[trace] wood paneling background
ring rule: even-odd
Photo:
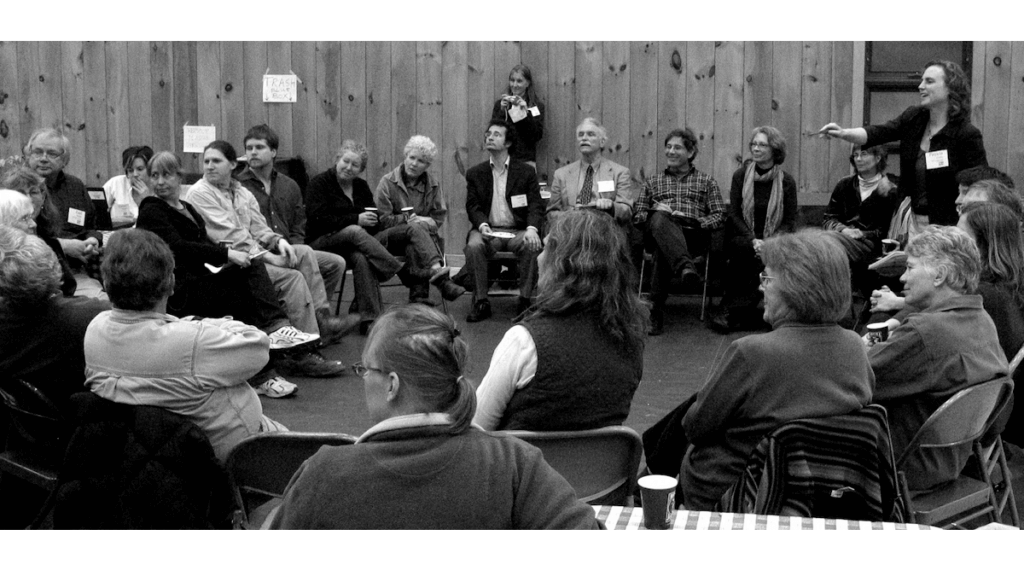
[[[69,171],[95,186],[118,173],[121,149],[138,143],[179,152],[188,171],[199,171],[199,155],[180,153],[184,124],[216,124],[218,136],[240,146],[246,128],[267,121],[281,136],[281,156],[302,155],[312,176],[330,166],[336,148],[345,137],[365,142],[371,155],[365,178],[372,186],[399,161],[407,137],[420,132],[432,138],[441,150],[431,170],[440,178],[451,212],[446,232],[448,252],[460,253],[467,226],[464,205],[465,186],[459,169],[486,160],[481,139],[494,99],[504,91],[509,68],[520,62],[532,67],[536,91],[546,105],[545,134],[539,149],[539,173],[548,182],[555,169],[577,158],[572,130],[585,115],[597,116],[609,130],[608,157],[629,167],[638,179],[664,167],[661,143],[666,131],[685,124],[698,134],[701,149],[695,165],[715,176],[727,197],[731,175],[747,154],[746,144],[751,128],[768,123],[779,128],[789,141],[785,167],[798,181],[801,204],[825,204],[834,181],[848,173],[848,144],[817,139],[812,132],[831,119],[847,127],[862,118],[858,109],[863,74],[862,47],[852,42],[230,42],[0,42],[0,155],[16,154],[34,129],[43,126],[62,126],[73,142]],[[983,130],[990,163],[1024,183],[1024,42],[974,42],[974,121]],[[260,78],[269,69],[271,73],[295,72],[301,81],[296,104],[263,104]]]

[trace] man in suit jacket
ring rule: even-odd
[[[485,137],[485,148],[490,156],[489,160],[472,167],[466,172],[467,188],[466,209],[473,228],[469,233],[465,249],[466,263],[474,280],[473,308],[466,321],[477,322],[492,316],[487,294],[489,285],[488,272],[488,257],[500,250],[511,250],[519,256],[520,285],[519,314],[529,306],[536,280],[536,258],[542,247],[539,232],[543,222],[544,210],[535,170],[529,165],[510,159],[509,152],[515,142],[515,131],[511,124],[499,119],[490,121]],[[509,232],[515,234],[513,238],[498,238],[493,236],[493,232]]]
[[[628,225],[632,217],[635,195],[632,189],[629,169],[602,157],[602,152],[607,142],[607,134],[604,128],[596,119],[588,117],[576,128],[576,137],[581,159],[555,171],[550,200],[546,206],[549,219],[555,218],[560,211],[575,209],[582,206],[589,206],[612,213],[620,224]]]

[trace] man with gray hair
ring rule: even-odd
[[[877,380],[873,400],[887,408],[894,453],[900,454],[930,415],[945,401],[963,389],[1008,375],[1007,360],[999,344],[995,324],[982,305],[982,297],[976,293],[981,269],[980,255],[974,242],[964,231],[948,226],[929,226],[909,243],[907,266],[901,280],[904,284],[906,304],[920,310],[911,314],[893,330],[887,341],[871,344],[867,354]],[[956,478],[966,463],[970,446],[960,451],[935,451],[912,458],[905,467],[909,487],[915,490],[926,489]]]
[[[619,223],[626,224],[632,219],[635,196],[632,187],[629,169],[601,156],[608,140],[607,131],[596,119],[589,117],[584,119],[576,129],[576,139],[581,158],[555,171],[547,212],[550,221],[558,212],[583,207],[591,207],[611,213]]]
[[[70,159],[70,142],[62,132],[53,128],[45,128],[34,131],[23,150],[29,167],[44,178],[52,200],[61,218],[61,223],[57,235],[66,255],[81,262],[98,257],[102,236],[97,229],[96,212],[84,183],[76,177],[65,173],[64,169]]]

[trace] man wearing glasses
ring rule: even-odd
[[[63,171],[70,158],[70,141],[61,131],[51,128],[36,129],[23,149],[28,166],[44,179],[51,198],[60,216],[60,229],[57,236],[63,250],[75,269],[79,288],[78,295],[95,296],[102,290],[97,281],[89,280],[83,270],[83,265],[97,262],[101,249],[102,234],[97,230],[96,212],[84,183],[76,177]]]

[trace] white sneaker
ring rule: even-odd
[[[297,389],[297,385],[288,381],[281,377],[277,376],[268,380],[262,384],[254,388],[257,394],[266,396],[270,398],[280,398],[288,396],[295,393]]]
[[[296,346],[314,341],[320,338],[319,335],[302,332],[292,326],[286,326],[277,330],[269,335],[270,343],[270,349],[275,350],[291,348]]]

